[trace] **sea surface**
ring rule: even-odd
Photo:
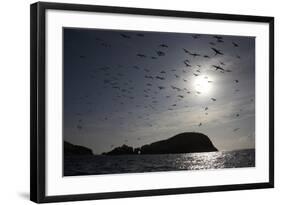
[[[192,170],[215,169],[230,168],[253,167],[255,166],[255,149],[249,149],[247,150],[226,151],[218,152],[192,153],[180,154],[170,154],[148,155],[130,155],[108,156],[101,155],[85,156],[69,156],[64,158],[64,176],[92,175],[103,174],[132,173],[152,172],[167,171]]]

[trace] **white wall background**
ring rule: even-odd
[[[29,200],[29,5],[35,1],[11,0],[11,1],[1,1],[0,14],[1,31],[0,34],[0,145],[0,204],[33,204]],[[230,1],[222,0],[201,0],[196,1],[186,0],[174,0],[170,1],[158,0],[137,0],[133,1],[127,0],[86,0],[82,1],[74,0],[61,1],[59,2],[94,4],[133,7],[140,7],[162,9],[225,13],[236,14],[259,15],[275,16],[275,77],[276,81],[275,88],[275,124],[276,128],[275,133],[275,165],[276,189],[238,191],[213,193],[179,195],[120,199],[62,203],[65,204],[132,204],[136,205],[141,204],[214,204],[218,205],[223,204],[233,205],[242,204],[276,204],[280,201],[281,181],[281,165],[280,161],[281,151],[280,147],[281,143],[280,137],[281,131],[280,127],[281,117],[281,111],[278,104],[281,104],[281,95],[278,89],[281,85],[281,72],[278,68],[281,60],[277,57],[280,52],[281,46],[280,42],[281,30],[281,16],[280,7],[277,0],[234,0]]]

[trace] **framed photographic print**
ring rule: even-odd
[[[31,183],[31,200],[37,203],[129,197],[265,188],[272,188],[274,184],[274,17],[268,17],[162,10],[40,2],[31,5]]]

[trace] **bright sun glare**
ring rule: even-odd
[[[209,95],[211,93],[212,89],[212,80],[207,76],[199,76],[195,78],[193,83],[195,88],[196,92],[200,92],[198,93],[205,95]]]

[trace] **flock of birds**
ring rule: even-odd
[[[104,109],[105,113],[100,117],[99,121],[110,121],[112,117],[116,118],[116,114],[121,113],[117,120],[121,127],[125,123],[132,123],[132,117],[146,123],[146,126],[151,127],[157,125],[157,121],[151,119],[152,113],[165,111],[171,112],[181,108],[189,108],[187,100],[202,95],[202,91],[190,88],[191,80],[195,78],[202,77],[210,84],[216,83],[203,72],[206,70],[223,74],[231,73],[233,71],[227,68],[227,62],[219,61],[215,64],[211,64],[207,67],[197,62],[210,60],[213,58],[225,56],[224,50],[219,48],[219,45],[226,44],[230,45],[234,50],[240,47],[239,42],[233,42],[226,39],[222,36],[214,35],[207,46],[208,49],[202,53],[195,52],[183,46],[181,49],[186,58],[181,61],[182,66],[175,68],[164,68],[160,71],[138,65],[123,65],[119,64],[114,67],[106,65],[101,67],[96,67],[89,71],[89,77],[94,81],[101,81],[102,88],[98,90],[94,97],[92,93],[78,97],[78,101],[84,106],[88,106],[87,112],[76,112],[77,122],[76,127],[79,131],[83,131],[85,121],[84,116],[92,112],[95,107],[94,99],[101,99],[105,96],[110,97],[111,107],[115,107],[114,111],[110,108],[110,112],[106,113],[106,106]],[[169,55],[169,49],[171,45],[167,43],[160,43],[154,50],[153,55],[140,52],[135,53],[136,62],[152,60],[159,61]],[[118,36],[129,43],[132,38],[146,38],[146,34],[140,33],[117,33]],[[215,103],[220,100],[213,96],[209,98],[208,105],[202,107],[202,111],[206,117],[209,115],[210,106],[210,102]],[[113,45],[100,38],[94,38],[98,44],[106,49],[111,49]],[[239,92],[239,80],[234,78],[233,85],[235,92]],[[129,70],[141,79],[140,81],[130,78]],[[204,37],[198,34],[189,36],[195,41]],[[237,118],[241,117],[242,108],[232,115]],[[78,56],[82,61],[88,58],[87,54]],[[124,112],[119,111],[127,107],[135,107],[135,109],[131,109]],[[242,59],[240,54],[232,57],[238,61]],[[181,82],[181,85],[169,84],[176,81]],[[203,121],[198,123],[199,128],[204,125]],[[236,132],[241,128],[235,127],[232,132]],[[136,139],[141,141],[141,136]],[[125,144],[129,139],[124,139]],[[253,103],[253,98],[249,100]]]

